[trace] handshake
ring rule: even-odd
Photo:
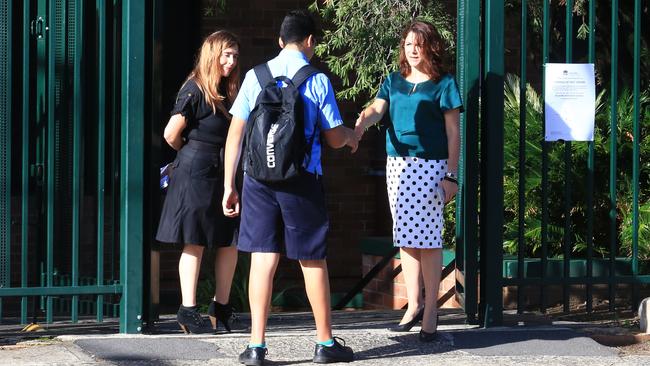
[[[365,109],[359,116],[356,121],[354,129],[349,128],[345,128],[347,136],[345,145],[351,148],[351,153],[355,153],[358,148],[359,143],[367,127],[374,123],[367,124],[368,122],[365,116]]]

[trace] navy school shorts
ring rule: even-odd
[[[327,250],[326,237],[329,226],[322,180],[314,174],[305,173],[290,182],[274,183],[264,183],[245,175],[241,199],[242,205],[238,249],[245,252],[285,253],[288,258],[298,260],[316,260],[325,259]]]

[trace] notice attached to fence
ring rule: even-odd
[[[557,63],[547,63],[545,67],[545,141],[593,141],[595,114],[595,80],[593,64]]]

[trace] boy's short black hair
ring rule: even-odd
[[[310,35],[316,35],[316,25],[314,20],[310,13],[304,10],[295,10],[289,12],[284,18],[280,30],[280,37],[284,44],[298,43],[302,41]]]

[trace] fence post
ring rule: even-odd
[[[142,295],[143,291],[143,191],[144,165],[144,143],[145,35],[145,1],[130,1],[122,3],[122,58],[121,143],[120,202],[120,281],[123,285],[123,292],[120,307],[120,333],[135,333],[141,331],[143,303]]]
[[[0,8],[4,11],[0,12],[0,47],[0,167],[0,283],[0,287],[10,287],[11,239],[11,155],[12,88],[12,1],[1,1]],[[2,302],[0,298],[0,321],[2,318]]]
[[[503,130],[504,84],[504,0],[486,0],[484,4],[484,18],[485,22],[483,87],[481,129],[482,140],[481,145],[482,155],[481,170],[480,255],[480,321],[484,327],[500,325],[502,321],[503,296],[502,290],[503,234],[503,154],[504,134]]]
[[[459,194],[457,199],[456,226],[456,249],[457,267],[463,276],[462,291],[462,304],[469,323],[473,324],[476,320],[478,297],[477,254],[477,244],[478,240],[477,229],[478,191],[478,127],[480,51],[480,3],[470,0],[458,0],[457,61],[457,78],[465,109],[460,118],[461,138],[461,152],[459,164]]]

